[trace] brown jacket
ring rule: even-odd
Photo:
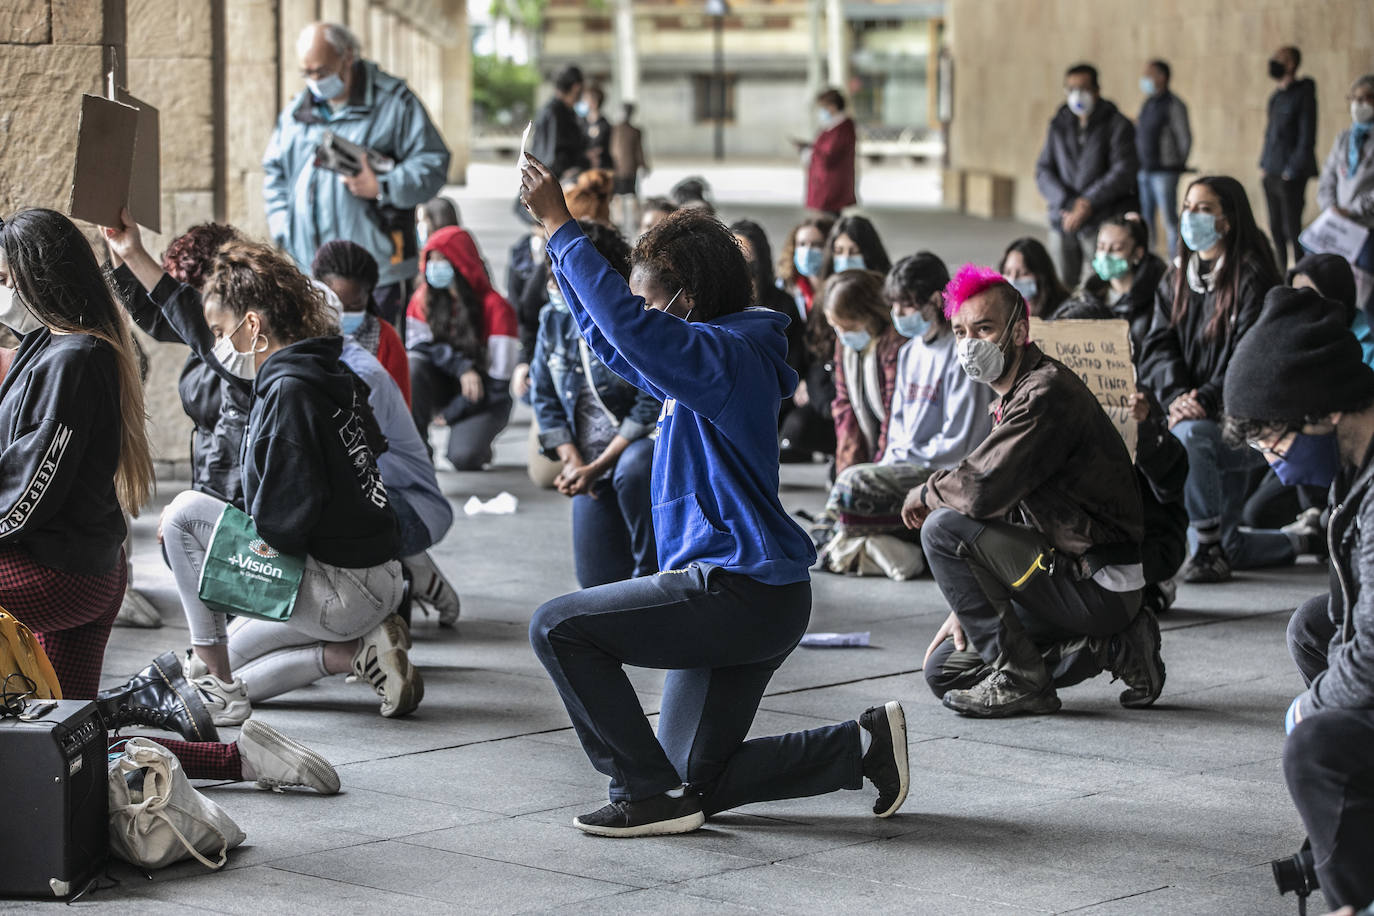
[[[611,128],[610,151],[616,177],[624,179],[635,178],[640,168],[647,168],[648,164],[643,149],[641,130],[626,123],[620,123]]]
[[[1089,389],[1075,373],[1033,345],[1028,346],[1011,391],[991,407],[998,418],[989,436],[958,467],[935,472],[923,487],[923,499],[928,509],[948,508],[974,519],[1003,519],[1028,524],[1043,533],[1057,551],[1075,558],[1088,556],[1090,568],[1139,562],[1143,528],[1143,510],[1132,460],[1118,432]]]

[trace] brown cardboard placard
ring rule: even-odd
[[[1074,319],[1051,321],[1033,318],[1030,323],[1030,338],[1045,354],[1058,360],[1080,377],[1096,397],[1121,434],[1130,454],[1134,459],[1138,438],[1138,424],[1131,418],[1130,401],[1136,390],[1136,375],[1131,356],[1131,342],[1128,322],[1123,319]]]
[[[138,109],[138,118],[128,205],[132,220],[156,233],[161,233],[160,144],[159,114],[157,109],[133,96],[125,90],[117,89],[115,100]]]
[[[121,211],[128,202],[139,110],[119,102],[87,94],[83,95],[69,213],[72,217],[104,226],[121,226]]]

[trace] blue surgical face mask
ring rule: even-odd
[[[894,308],[892,312],[892,320],[895,328],[905,337],[911,339],[922,337],[927,333],[930,327],[930,323],[919,310],[905,315],[901,314]]]
[[[866,268],[865,258],[862,254],[849,256],[835,255],[833,261],[833,268],[835,273],[840,273],[849,270],[862,270]]]
[[[1271,466],[1279,480],[1287,486],[1304,485],[1329,488],[1340,467],[1340,454],[1335,432],[1323,434],[1297,434],[1283,458],[1274,460]]]
[[[833,120],[833,114],[829,109],[823,107],[819,108],[817,113],[818,123],[822,126],[829,126]]]
[[[334,73],[319,79],[308,79],[307,83],[311,94],[317,99],[323,101],[329,101],[343,94],[346,87],[345,81],[339,73]]]
[[[1197,252],[1209,250],[1221,240],[1221,234],[1217,231],[1213,214],[1196,211],[1186,211],[1181,214],[1179,228],[1183,240],[1190,250]]]
[[[416,229],[417,250],[422,250],[429,234],[425,226],[418,223]]]
[[[345,312],[341,314],[340,322],[341,326],[341,332],[345,335],[351,335],[356,334],[363,324],[366,318],[367,313],[363,311],[357,312]]]
[[[838,335],[843,345],[856,351],[862,351],[872,341],[872,336],[868,330],[859,330],[857,331],[841,331]]]
[[[1147,96],[1155,94],[1157,88],[1154,80],[1146,76],[1141,76],[1139,82],[1141,92]]]
[[[1038,293],[1038,283],[1034,276],[1029,276],[1018,279],[1009,281],[1011,285],[1015,288],[1028,303],[1032,301]]]
[[[569,307],[560,289],[558,288],[547,289],[550,305],[556,310],[560,312],[565,312],[569,311]]]
[[[448,289],[453,285],[456,273],[451,262],[432,260],[427,263],[425,271],[425,279],[428,286],[438,289]]]
[[[574,109],[579,117],[586,118],[590,111],[590,105],[585,101],[580,101],[575,104]]]
[[[824,261],[824,253],[822,248],[811,246],[797,247],[794,252],[794,264],[799,274],[805,277],[812,278],[816,277],[819,273]]]

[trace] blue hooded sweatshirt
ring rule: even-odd
[[[550,238],[546,248],[554,274],[584,338],[601,361],[631,384],[663,401],[651,478],[651,499],[660,570],[677,570],[695,564],[718,567],[774,586],[806,581],[817,555],[808,535],[787,515],[779,499],[778,413],[781,399],[794,391],[799,377],[785,362],[787,316],[761,307],[719,317],[711,322],[688,322],[647,306],[594,248],[575,221],[569,221]]]

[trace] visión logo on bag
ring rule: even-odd
[[[239,553],[235,554],[227,559],[227,563],[256,578],[269,577],[279,579],[284,578],[284,573],[281,568],[269,562]],[[250,551],[265,558],[270,558],[279,556],[278,552],[273,549],[260,539],[255,539],[249,546]]]

